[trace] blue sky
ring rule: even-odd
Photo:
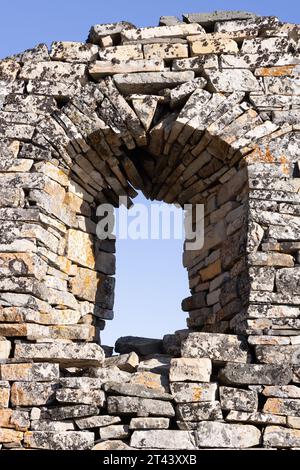
[[[5,57],[31,47],[42,42],[50,45],[53,40],[85,41],[91,24],[127,20],[139,26],[157,25],[160,15],[179,15],[189,12],[206,12],[218,9],[247,10],[263,15],[277,15],[284,21],[300,23],[300,0],[251,0],[213,0],[209,2],[192,0],[164,0],[145,2],[138,0],[25,0],[9,0],[1,3],[0,32],[0,57]],[[185,315],[180,308],[181,300],[188,295],[187,274],[181,265],[182,253],[182,240],[163,241],[146,241],[120,240],[117,245],[118,250],[117,265],[117,286],[115,312],[115,320],[109,324],[102,336],[105,344],[112,344],[120,335],[141,335],[151,337],[160,337],[164,334],[185,327]],[[139,196],[137,201],[142,202],[143,198]]]

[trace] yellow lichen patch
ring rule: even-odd
[[[294,65],[285,65],[287,66],[263,67],[259,68],[255,70],[255,75],[258,76],[273,77],[288,76],[293,75],[295,67],[297,67]]]
[[[195,387],[193,390],[193,401],[200,401],[203,393],[202,392],[201,388],[199,387]]]

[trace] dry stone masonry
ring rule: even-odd
[[[300,26],[283,23],[276,17],[259,17],[251,13],[223,11],[209,14],[185,14],[182,21],[174,17],[161,17],[159,27],[139,28],[125,22],[92,26],[87,43],[54,42],[50,50],[43,44],[0,62],[0,442],[2,449],[107,449],[300,448],[300,98]],[[101,347],[100,332],[113,317],[115,261],[115,241],[96,238],[96,206],[107,201],[117,207],[120,196],[128,196],[129,207],[140,189],[148,199],[183,204],[205,204],[205,246],[199,251],[184,250],[183,261],[188,273],[191,296],[182,301],[189,328],[158,339],[123,337],[116,343],[116,357],[108,347]]]

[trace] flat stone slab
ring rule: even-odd
[[[171,360],[171,364],[169,377],[171,382],[196,381],[209,382],[212,370],[211,360],[207,358],[174,358]]]
[[[134,431],[134,432],[131,438],[130,445],[131,447],[141,449],[153,449],[176,450],[194,450],[197,448],[193,434],[187,431],[173,430],[150,430],[146,431]]]
[[[219,401],[213,401],[210,402],[186,403],[177,405],[176,410],[176,414],[179,420],[184,421],[188,421],[193,422],[211,420],[222,420],[223,417]]]
[[[46,382],[60,379],[59,378],[59,368],[58,364],[36,363],[24,363],[18,364],[11,363],[13,364],[0,364],[0,379],[3,380],[13,381]]]
[[[264,447],[286,448],[295,447],[300,447],[300,429],[288,429],[283,427],[277,426],[268,426],[265,430],[263,437],[263,443]]]
[[[104,360],[104,353],[101,347],[94,343],[45,343],[30,344],[24,343],[17,343],[15,350],[15,357],[19,359],[31,359],[36,362],[52,362],[75,367],[78,366],[100,366]]]
[[[41,431],[30,431],[25,434],[24,439],[25,447],[36,449],[55,450],[86,450],[91,449],[94,444],[94,433],[90,432],[70,431],[57,433],[53,432]]]
[[[144,355],[157,354],[162,353],[162,340],[149,338],[129,336],[125,336],[118,339],[115,344],[115,352],[122,354],[126,354],[131,352],[135,352],[136,354],[146,356]]]
[[[194,78],[194,72],[190,71],[180,72],[173,72],[168,71],[164,72],[133,73],[129,74],[118,74],[114,75],[114,80],[116,85],[120,92],[126,95],[138,93],[143,94],[154,94],[165,88],[172,88],[177,86]]]
[[[194,382],[190,383],[180,382],[174,382],[170,384],[171,392],[176,403],[184,403],[204,401],[212,401],[216,400],[216,394],[218,387],[217,383]]]
[[[202,422],[198,424],[197,431],[195,432],[198,446],[200,448],[246,448],[259,445],[261,437],[259,429],[251,425],[231,424],[215,422]]]
[[[110,414],[122,415],[145,416],[153,416],[172,417],[176,414],[170,402],[159,400],[148,399],[136,397],[124,397],[110,396],[107,400],[107,409]]]
[[[221,380],[228,384],[247,385],[255,384],[272,385],[284,385],[289,383],[292,379],[293,373],[291,368],[285,365],[257,364],[246,364],[228,363],[220,372],[220,376]]]
[[[168,429],[170,420],[168,419],[170,418],[161,418],[157,417],[141,418],[137,417],[139,418],[132,418],[130,422],[129,429]]]
[[[165,393],[162,391],[147,387],[142,385],[137,384],[121,383],[113,382],[109,382],[104,384],[104,390],[111,394],[117,394],[121,395],[137,397],[153,399],[157,399],[169,401],[172,400],[172,395]]]
[[[248,346],[244,337],[236,336],[236,335],[212,333],[189,333],[184,341],[183,340],[181,351],[183,357],[192,358],[209,358],[213,361],[220,362],[225,362],[227,361],[239,363],[246,363],[250,361]]]
[[[213,26],[215,22],[227,21],[236,20],[255,19],[256,15],[253,13],[241,11],[230,11],[224,10],[226,11],[218,10],[220,11],[215,11],[211,13],[187,13],[183,15],[184,20],[185,20],[189,23],[197,23],[204,27],[209,27]]]

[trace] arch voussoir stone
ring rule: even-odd
[[[92,26],[87,43],[54,42],[50,50],[44,45],[0,61],[0,443],[4,448],[79,449],[100,449],[134,448],[181,449],[266,447],[287,448],[300,447],[300,378],[299,157],[300,143],[299,26],[244,12],[217,12],[210,14],[184,15],[184,20],[162,16],[159,27],[139,28],[127,22]],[[115,357],[107,347],[101,347],[100,332],[113,317],[115,274],[115,240],[101,240],[96,236],[97,206],[106,202],[118,208],[120,196],[126,196],[129,208],[139,189],[147,198],[181,205],[204,204],[205,245],[193,251],[186,242],[182,261],[188,272],[191,296],[183,300],[182,307],[187,314],[187,329],[166,336],[161,340],[128,337],[117,340]]]

